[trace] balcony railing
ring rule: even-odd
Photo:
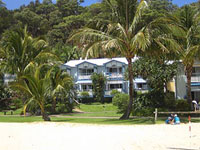
[[[123,73],[113,73],[107,72],[106,75],[107,76],[110,78],[123,78]]]
[[[112,90],[115,90],[113,89],[111,90],[110,88],[110,90],[106,90],[105,93],[105,95],[111,95]],[[122,89],[115,89],[116,90],[120,92],[124,92],[123,91]]]
[[[80,73],[78,77],[78,79],[90,79],[92,74],[93,73]]]
[[[191,82],[200,82],[200,76],[192,76],[191,78]]]

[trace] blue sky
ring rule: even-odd
[[[32,0],[1,0],[7,5],[5,6],[9,9],[14,9],[18,8],[22,5],[24,4],[26,5],[30,3],[30,1],[34,1]],[[183,6],[181,5],[188,4],[193,2],[197,2],[199,0],[173,0],[173,3],[178,5],[179,6]],[[99,1],[100,0],[85,0],[85,4],[84,2],[83,6],[92,5],[90,4],[95,3]],[[52,0],[55,1],[57,0]]]

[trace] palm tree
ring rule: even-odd
[[[19,76],[23,75],[25,67],[31,62],[36,61],[39,63],[43,63],[46,60],[52,58],[56,58],[56,56],[48,51],[47,43],[43,40],[39,38],[32,38],[32,36],[27,32],[27,28],[26,26],[24,30],[19,30],[15,32],[9,32],[8,37],[4,37],[4,43],[1,51],[4,55],[3,61],[1,63],[1,67],[3,64],[5,71],[5,72],[14,73],[12,74],[16,73],[18,77]]]
[[[50,119],[45,110],[45,101],[50,92],[51,88],[50,89],[51,85],[50,78],[51,69],[46,73],[45,74],[42,70],[44,66],[45,65],[36,66],[35,64],[31,64],[25,69],[29,69],[28,74],[24,75],[19,77],[18,81],[11,83],[11,87],[17,90],[18,90],[26,95],[27,99],[25,102],[24,107],[24,114],[26,114],[26,112],[27,106],[33,103],[35,103],[40,107],[42,116],[45,122],[46,121],[50,121]]]
[[[129,92],[129,104],[127,110],[120,119],[128,119],[132,110],[133,104],[133,78],[132,59],[139,54],[146,53],[147,48],[151,46],[154,47],[160,47],[163,51],[167,51],[166,42],[172,48],[176,47],[175,42],[166,36],[164,37],[158,34],[162,30],[166,32],[169,31],[163,19],[158,19],[151,22],[145,25],[142,19],[142,15],[148,7],[147,1],[141,0],[139,4],[138,4],[137,0],[117,0],[113,1],[107,0],[107,2],[113,12],[114,17],[117,22],[108,24],[105,30],[87,28],[87,27],[81,29],[77,31],[72,34],[69,40],[74,40],[72,41],[83,45],[87,51],[87,55],[93,56],[101,50],[101,54],[104,53],[108,54],[110,53],[115,54],[119,54],[127,59],[128,65]],[[154,40],[156,34],[158,38]],[[165,42],[165,44],[162,43]]]
[[[56,104],[56,98],[64,98],[66,97],[71,98],[70,92],[72,88],[73,90],[73,84],[72,80],[73,81],[71,77],[68,73],[61,71],[61,69],[57,66],[53,68],[52,71],[50,79],[51,79],[51,86],[52,90],[51,94],[53,98],[52,107],[52,111],[55,112]]]
[[[191,81],[192,71],[195,59],[200,58],[200,15],[198,11],[195,10],[197,9],[191,6],[187,5],[182,8],[181,9],[177,16],[178,20],[178,25],[183,29],[182,34],[178,39],[178,41],[181,47],[181,59],[183,63],[185,70],[187,81],[187,100],[190,104],[192,103],[191,88]]]

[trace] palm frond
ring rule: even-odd
[[[144,0],[142,0],[137,8],[134,18],[129,29],[129,33],[130,31],[132,33],[136,28],[139,22],[140,24],[141,20],[141,19],[144,12],[148,7],[148,3]]]

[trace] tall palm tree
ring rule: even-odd
[[[70,92],[72,88],[73,90],[73,84],[72,80],[73,81],[71,77],[68,73],[61,71],[61,69],[57,66],[53,68],[52,71],[50,78],[51,80],[51,86],[52,90],[51,94],[53,99],[52,106],[52,111],[55,112],[56,104],[56,98],[64,98],[66,97],[71,98]]]
[[[187,81],[187,99],[190,104],[192,103],[191,88],[191,81],[192,71],[195,59],[196,59],[200,58],[200,14],[196,9],[196,8],[189,5],[187,5],[183,7],[177,15],[178,20],[178,24],[183,30],[182,29],[182,34],[178,39],[178,41],[181,47],[181,59],[183,63],[185,70]]]
[[[56,58],[56,56],[48,51],[47,43],[43,40],[39,38],[34,38],[27,32],[27,28],[26,26],[24,30],[19,29],[19,30],[14,32],[10,32],[7,37],[4,37],[2,50],[1,50],[4,55],[3,61],[0,63],[4,66],[5,72],[13,73],[17,74],[17,76],[23,75],[24,70],[25,68],[30,62],[35,61],[42,63],[46,60],[52,58]]]
[[[169,47],[176,47],[173,40],[171,40],[166,36],[164,37],[158,34],[162,30],[166,32],[167,27],[163,20],[164,19],[158,19],[146,24],[143,23],[142,16],[144,12],[148,7],[147,1],[141,0],[139,4],[138,4],[137,0],[106,0],[107,3],[113,11],[114,19],[117,22],[108,24],[105,30],[92,29],[86,27],[74,32],[71,36],[69,40],[73,40],[73,41],[83,45],[87,51],[87,54],[93,56],[101,50],[101,53],[108,53],[119,54],[127,59],[128,65],[129,90],[129,104],[127,110],[120,119],[128,119],[132,110],[133,104],[133,78],[132,59],[139,54],[146,53],[147,48],[151,46],[156,47],[160,47],[163,51],[167,50],[166,46],[163,43],[164,41],[168,43]],[[157,34],[157,38],[155,41],[154,38],[155,34]]]
[[[24,115],[26,112],[27,106],[33,103],[35,103],[40,107],[42,116],[45,122],[46,121],[50,121],[50,119],[45,110],[45,102],[47,98],[49,95],[51,88],[50,90],[51,85],[50,78],[51,68],[48,72],[44,73],[42,70],[44,66],[45,65],[36,66],[35,64],[31,64],[27,69],[29,69],[28,74],[24,75],[19,77],[18,81],[11,83],[11,87],[17,90],[18,90],[26,95],[27,99],[25,102],[24,107]]]

